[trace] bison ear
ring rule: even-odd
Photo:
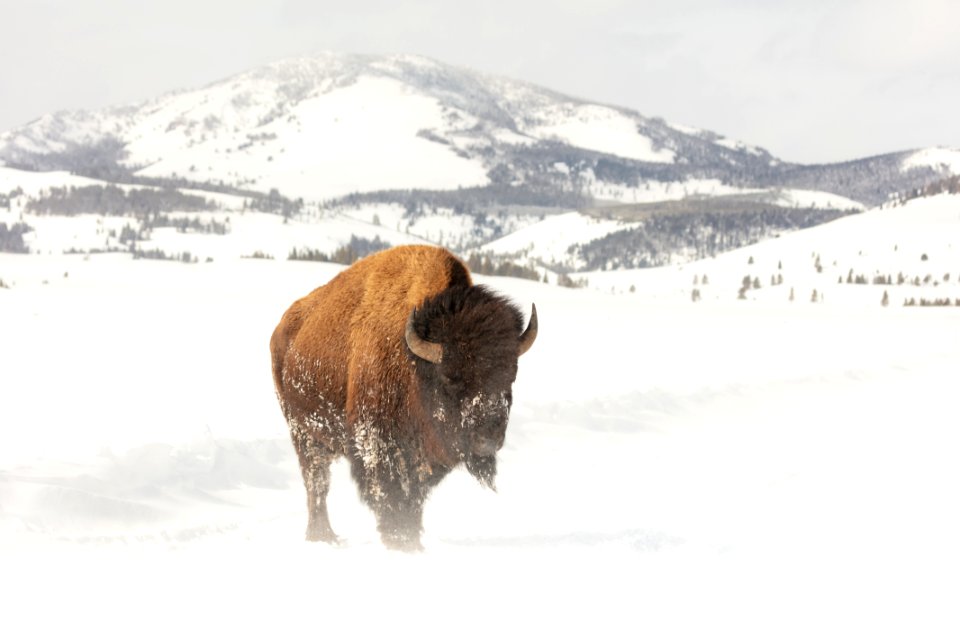
[[[438,343],[430,342],[419,337],[416,332],[414,326],[414,319],[415,309],[411,311],[406,324],[405,335],[406,344],[413,353],[420,358],[438,365],[442,359],[442,345]]]
[[[521,335],[518,353],[518,357],[528,351],[535,341],[538,333],[538,324],[536,306],[533,304],[530,318],[527,327]]]

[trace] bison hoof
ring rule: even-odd
[[[332,530],[320,531],[312,530],[308,528],[306,535],[306,541],[311,542],[325,542],[334,546],[340,546],[342,541]]]
[[[407,536],[393,534],[380,536],[385,547],[392,550],[407,552],[419,552],[425,550],[419,539]]]

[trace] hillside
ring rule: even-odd
[[[51,113],[0,137],[0,211],[38,231],[24,245],[29,251],[125,250],[112,242],[65,241],[45,239],[55,222],[71,229],[85,215],[111,217],[104,224],[118,235],[126,226],[148,244],[160,227],[200,230],[215,223],[220,236],[235,233],[240,214],[267,214],[298,226],[299,249],[329,252],[356,237],[391,242],[429,241],[463,252],[484,252],[497,261],[518,260],[541,273],[672,264],[710,256],[781,233],[808,227],[878,205],[960,172],[960,152],[944,148],[902,152],[828,165],[801,165],[779,159],[764,150],[712,132],[675,124],[621,107],[597,104],[517,81],[484,75],[415,56],[362,56],[330,53],[276,62],[197,89],[168,94],[146,102],[96,111]],[[510,234],[570,212],[604,221],[609,234],[581,236],[572,227],[549,253],[516,251]],[[282,258],[294,247],[288,242],[257,248],[244,241],[242,252],[259,251]],[[117,190],[102,196],[107,186],[117,187],[131,203],[117,204]],[[224,253],[193,247],[192,256],[215,257]],[[209,202],[205,212],[188,203],[191,196]],[[143,200],[165,202],[143,213]],[[164,196],[146,197],[144,189],[163,190]]]
[[[915,198],[901,204],[874,209],[692,263],[656,269],[582,272],[592,288],[617,292],[642,291],[647,296],[688,301],[695,296],[701,302],[736,300],[769,304],[787,301],[797,304],[866,305],[880,305],[886,296],[890,305],[960,304],[960,194],[941,193],[931,196]]]

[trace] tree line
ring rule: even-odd
[[[111,185],[89,185],[78,187],[52,187],[49,191],[38,197],[29,199],[26,204],[26,210],[36,214],[63,215],[67,216],[88,213],[116,216],[132,215],[137,216],[145,216],[174,211],[208,211],[217,209],[217,204],[202,197],[167,188],[157,189],[131,189],[127,190]]]
[[[299,249],[293,248],[288,255],[288,260],[299,260],[329,262],[340,264],[349,265],[366,256],[376,252],[390,247],[390,244],[382,240],[377,236],[372,239],[351,235],[350,240],[329,254],[318,250],[306,248]]]
[[[770,206],[753,211],[728,213],[652,214],[640,221],[639,226],[621,230],[587,243],[574,245],[587,270],[609,270],[625,268],[642,268],[668,265],[677,254],[694,259],[712,257],[724,252],[754,243],[782,232],[813,226],[840,217],[843,212],[824,210],[799,210]]]
[[[472,253],[467,257],[466,263],[471,272],[483,275],[520,278],[539,281],[541,276],[536,269],[518,264],[508,260],[497,259],[489,254]]]

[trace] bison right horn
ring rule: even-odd
[[[418,336],[414,328],[414,319],[415,309],[411,311],[406,324],[405,335],[406,343],[411,351],[417,356],[427,361],[437,364],[441,363],[443,351],[441,344],[428,341]]]
[[[536,308],[535,304],[533,304],[530,318],[527,327],[520,337],[518,356],[523,355],[533,344],[537,336],[538,330],[538,325]]]

